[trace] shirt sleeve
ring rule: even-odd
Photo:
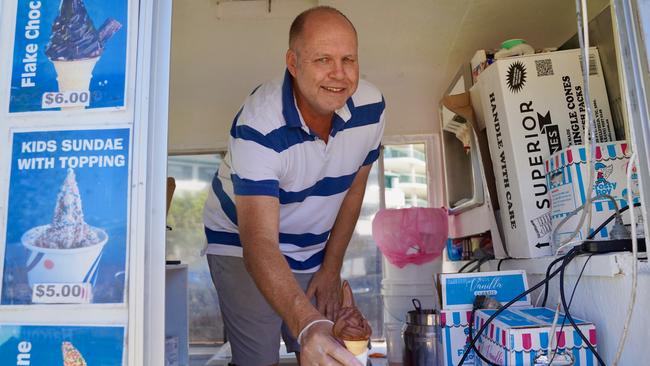
[[[379,157],[381,141],[383,136],[384,129],[385,123],[385,108],[380,116],[378,125],[376,131],[377,131],[374,139],[374,143],[371,145],[370,150],[367,155],[362,165],[364,166],[373,164]]]
[[[231,157],[231,176],[235,195],[261,195],[279,197],[279,182],[281,167],[280,153],[274,147],[273,141],[267,136],[246,125],[241,125],[236,127],[231,135],[229,146]]]

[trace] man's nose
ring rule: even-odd
[[[345,77],[344,66],[343,68],[343,63],[341,60],[337,60],[332,63],[332,67],[330,71],[330,76],[334,79],[342,79]]]

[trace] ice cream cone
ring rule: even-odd
[[[354,341],[350,341],[344,340],[345,345],[348,350],[353,353],[356,359],[361,362],[364,366],[367,364],[368,352],[369,351],[368,346],[368,340]]]
[[[98,57],[88,59],[65,61],[52,61],[55,67],[57,74],[57,79],[59,87],[59,92],[68,91],[85,91],[89,90],[89,86],[92,76],[92,72],[99,58]]]
[[[107,18],[100,28],[96,29],[87,11],[83,0],[61,0],[58,14],[53,23],[49,41],[45,49],[45,53],[56,69],[59,92],[87,92],[95,65],[105,50],[105,44],[122,26],[116,19]],[[76,105],[74,108],[83,108]]]
[[[361,362],[361,364],[365,366],[367,365],[368,355],[368,350],[366,347],[366,350],[362,353],[358,355],[355,356],[356,359]]]
[[[362,352],[367,352],[368,348],[368,340],[362,340],[354,341],[344,340],[345,345],[348,350],[355,355],[355,356],[364,353]]]
[[[372,332],[369,324],[355,304],[352,289],[347,281],[343,281],[341,292],[341,307],[336,315],[336,320],[333,329],[333,333],[338,339],[343,341],[347,349],[365,366],[367,362],[368,352],[368,342]]]
[[[59,92],[73,91],[80,92],[89,91],[89,87],[95,65],[100,57],[95,57],[81,60],[61,61],[52,60],[57,73],[57,79],[59,88]]]

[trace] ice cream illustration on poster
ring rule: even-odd
[[[7,325],[1,324],[0,329],[0,365],[42,365],[65,366],[90,366],[99,365],[122,366],[124,362],[124,354],[125,332],[124,327],[118,326],[45,326]]]
[[[63,342],[62,344],[63,366],[88,366],[83,356],[74,346],[71,342]]]
[[[10,113],[32,111],[116,107],[124,106],[127,42],[128,0],[120,0],[108,2],[100,0],[72,0],[42,1],[18,0],[10,104]]]
[[[84,219],[81,199],[73,168],[68,168],[67,175],[58,193],[53,216],[51,223],[31,228],[21,236],[21,243],[31,252],[26,264],[28,283],[33,288],[38,284],[49,283],[56,278],[56,282],[67,283],[96,283],[97,271],[103,249],[108,240],[108,236],[105,230],[88,225]]]
[[[46,131],[40,132],[18,132],[13,134],[12,157],[2,289],[2,304],[63,303],[123,303],[125,281],[128,195],[129,129],[108,129],[103,130]]]

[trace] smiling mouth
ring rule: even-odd
[[[346,89],[345,88],[341,88],[329,87],[322,86],[322,88],[328,91],[338,93],[339,93]]]

